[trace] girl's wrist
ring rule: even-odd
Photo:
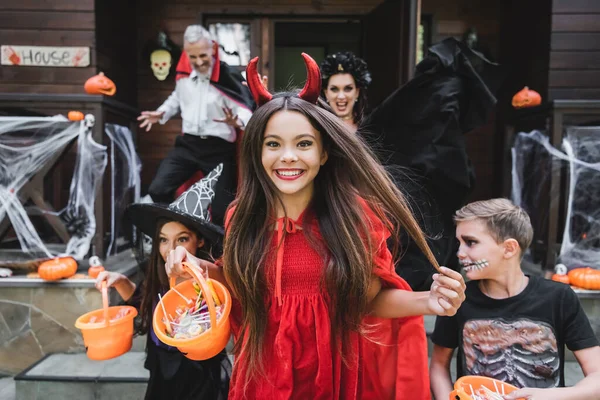
[[[132,296],[136,289],[136,285],[131,281],[127,278],[123,276],[119,281],[115,282],[114,286],[117,291],[121,297],[124,301],[128,301]]]

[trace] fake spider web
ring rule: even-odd
[[[94,202],[96,189],[107,163],[106,147],[98,144],[92,138],[93,116],[89,115],[82,121],[72,122],[62,116],[48,117],[0,117],[0,221],[8,218],[18,239],[22,251],[34,258],[42,256],[48,258],[58,255],[69,255],[81,260],[87,253],[96,229],[94,210]],[[68,203],[61,211],[56,212],[30,207],[39,213],[58,217],[64,224],[70,236],[64,253],[57,254],[49,249],[38,233],[25,208],[26,200],[31,192],[27,185],[42,169],[47,169],[75,138],[78,142],[77,155]]]
[[[135,150],[135,145],[132,133],[130,129],[124,126],[113,124],[105,124],[105,132],[110,140],[110,157],[109,155],[111,176],[110,182],[111,200],[110,237],[105,256],[107,257],[115,252],[117,247],[117,238],[123,234],[122,218],[127,205],[132,202],[136,203],[140,201],[141,181],[140,176],[142,165],[141,161]],[[132,230],[132,242],[136,244],[137,240],[136,231]],[[132,196],[129,195],[132,190]]]
[[[550,196],[550,202],[559,202],[561,194],[559,190],[549,194],[549,184],[552,174],[564,170],[568,178],[567,183],[565,207],[564,231],[559,253],[558,261],[570,269],[585,266],[600,269],[600,127],[569,127],[560,150],[551,145],[547,136],[538,131],[518,134],[512,151],[512,200],[530,213],[536,236],[547,228],[548,209],[543,207],[545,196]]]

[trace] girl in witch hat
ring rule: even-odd
[[[352,134],[338,117],[316,105],[320,90],[319,68],[311,57],[303,53],[309,77],[302,92],[271,95],[261,84],[256,70],[257,58],[251,61],[247,69],[248,84],[259,107],[250,119],[241,146],[241,185],[236,199],[228,211],[222,270],[239,308],[230,315],[236,337],[236,355],[229,399],[353,399],[430,398],[427,364],[427,347],[422,314],[453,315],[464,298],[464,282],[460,274],[442,267],[429,293],[415,293],[394,271],[393,257],[386,244],[388,237],[397,237],[400,229],[406,230],[419,245],[432,264],[438,265],[403,197],[360,137]],[[218,266],[199,259],[181,246],[169,253],[166,267],[169,275],[182,274],[181,263],[186,260],[206,269],[213,279],[222,279]]]
[[[144,366],[150,371],[150,376],[145,399],[226,399],[227,396],[231,366],[225,352],[205,361],[193,361],[186,358],[175,348],[166,345],[159,341],[152,328],[152,319],[154,310],[158,302],[158,293],[163,294],[169,290],[169,282],[165,269],[165,261],[170,250],[179,245],[202,259],[209,259],[213,255],[220,255],[222,248],[223,229],[211,223],[209,209],[214,196],[214,189],[224,167],[220,164],[207,176],[195,184],[170,205],[154,204],[133,204],[127,208],[127,216],[143,233],[153,238],[153,244],[144,280],[138,287],[122,274],[106,271],[101,273],[96,280],[96,287],[100,288],[103,280],[115,288],[124,300],[138,308],[141,319],[140,334],[147,334],[147,358]]]

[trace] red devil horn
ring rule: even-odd
[[[257,105],[260,106],[264,104],[272,99],[272,94],[263,86],[258,73],[257,70],[258,57],[256,57],[251,60],[247,66],[246,73],[246,77],[249,89]]]
[[[319,67],[315,60],[306,53],[301,53],[306,65],[307,73],[307,79],[304,87],[298,96],[302,99],[311,103],[315,104],[319,98],[321,87],[321,75]]]

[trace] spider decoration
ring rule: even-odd
[[[79,211],[75,211],[73,208],[68,208],[63,212],[60,215],[61,220],[63,221],[69,234],[76,237],[85,237],[91,227],[91,223],[89,218],[86,213],[83,207],[79,207]]]

